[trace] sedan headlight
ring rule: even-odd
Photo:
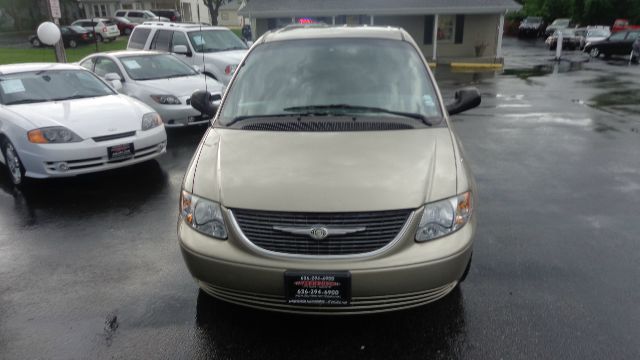
[[[201,198],[183,190],[181,193],[180,206],[180,219],[184,221],[194,229],[202,233],[217,239],[227,239],[227,232],[222,215],[221,207],[218,203]]]
[[[56,127],[49,127],[32,130],[28,132],[28,140],[33,143],[41,144],[56,143],[70,143],[83,141],[80,137],[70,130],[64,127],[54,126]]]
[[[431,203],[425,205],[423,214],[417,230],[415,238],[418,242],[432,240],[452,233],[463,227],[469,220],[472,214],[472,195],[470,191],[463,194],[447,199]]]
[[[143,116],[142,121],[141,127],[143,131],[151,129],[156,127],[162,125],[162,120],[158,113],[153,112],[155,113],[148,113]]]
[[[181,102],[176,96],[172,95],[150,95],[151,98],[158,103],[165,105],[177,105],[181,104]]]

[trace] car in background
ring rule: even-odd
[[[640,58],[640,37],[637,37],[632,46],[632,51],[630,61],[637,64],[639,62]]]
[[[634,30],[630,31],[622,31],[616,32],[611,35],[605,40],[589,43],[585,46],[584,51],[594,58],[601,56],[608,58],[614,55],[622,55],[627,56],[631,53],[634,42],[640,37],[640,30]]]
[[[206,74],[226,85],[230,80],[238,65],[249,49],[242,40],[226,27],[205,26],[196,24],[147,22],[135,28],[129,39],[127,50],[155,50],[173,53],[186,63],[192,66],[197,66]]]
[[[166,127],[177,127],[210,123],[211,116],[203,115],[192,107],[190,97],[193,92],[200,89],[207,89],[214,94],[214,100],[221,100],[222,85],[213,79],[198,72],[171,54],[152,51],[117,51],[112,52],[92,54],[79,62],[79,64],[112,84],[120,93],[125,94],[141,101],[159,113]]]
[[[94,36],[95,36],[98,41],[113,41],[120,35],[120,31],[118,27],[115,23],[108,19],[104,18],[95,18],[91,19],[79,19],[70,24],[74,26],[79,26],[83,28],[88,31],[95,32]]]
[[[575,29],[570,29],[566,28],[564,29],[558,30],[552,35],[547,38],[545,42],[549,50],[555,50],[557,46],[558,39],[560,34],[562,34],[562,48],[568,50],[574,50],[579,49],[583,38],[576,33]]]
[[[169,19],[169,21],[174,22],[182,22],[182,18],[181,14],[178,10],[172,9],[151,9],[150,11],[156,15],[159,16]]]
[[[604,40],[610,36],[611,32],[609,28],[605,26],[590,26],[584,31],[583,42],[581,45],[581,50],[583,50],[586,44],[600,41]]]
[[[568,28],[571,26],[571,19],[564,18],[560,18],[555,20],[547,27],[545,31],[545,35],[546,37],[551,36],[558,30]]]
[[[94,42],[94,36],[92,31],[88,31],[81,27],[77,26],[60,26],[61,37],[65,47],[74,48],[80,45]],[[36,34],[29,36],[29,42],[35,47],[40,47],[44,45],[40,40]]]
[[[0,66],[0,162],[6,165],[14,185],[21,185],[26,177],[37,178],[66,177],[123,167],[153,159],[166,152],[166,134],[161,118],[155,111],[139,101],[118,93],[96,75],[77,65],[50,63],[29,63]]]
[[[152,21],[167,22],[171,21],[165,17],[159,16],[148,10],[130,10],[123,9],[117,10],[114,14],[114,16],[119,17],[123,17],[132,22],[137,24],[141,24],[147,21]]]
[[[132,22],[127,19],[123,17],[109,17],[109,19],[117,25],[121,36],[129,36],[137,24]]]
[[[533,17],[531,16],[524,19],[520,24],[518,30],[518,36],[522,38],[527,37],[541,37],[544,33],[544,21],[542,17]]]
[[[178,238],[184,261],[202,291],[224,301],[268,310],[297,313],[336,314],[376,313],[420,306],[443,298],[465,280],[470,268],[476,224],[475,207],[475,182],[450,116],[480,105],[479,90],[470,88],[456,92],[456,101],[445,106],[420,47],[404,29],[385,27],[313,27],[290,27],[265,34],[255,43],[233,79],[217,112],[208,100],[211,95],[203,90],[192,95],[192,104],[204,113],[217,114],[212,125],[205,134],[184,177],[179,203]]]
[[[631,25],[628,19],[616,19],[611,29],[613,33],[621,31],[640,30],[640,25]]]

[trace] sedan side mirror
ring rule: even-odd
[[[174,45],[172,51],[173,49],[173,53],[179,54],[182,55],[191,56],[191,52],[189,50],[186,45]]]
[[[116,91],[118,91],[122,89],[122,79],[120,75],[116,73],[106,73],[104,77],[106,81],[108,81],[113,87]]]
[[[191,106],[205,115],[211,116],[211,117],[215,116],[219,106],[219,102],[213,103],[214,99],[213,100],[212,94],[207,91],[203,90],[196,90],[191,96]]]
[[[472,87],[468,87],[456,91],[455,96],[455,101],[445,106],[449,114],[449,115],[453,115],[458,114],[476,107],[480,105],[481,101],[481,96],[477,88]]]

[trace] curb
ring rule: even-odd
[[[450,64],[451,68],[475,69],[501,69],[503,68],[503,64],[497,63],[457,63],[453,62]]]

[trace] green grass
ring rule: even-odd
[[[0,48],[0,64],[7,64],[33,62],[55,62],[55,54],[52,47],[45,47],[41,48],[16,49],[12,48]],[[68,62],[77,62],[91,53],[126,49],[128,38],[124,37],[120,37],[112,42],[98,42],[98,52],[94,44],[82,45],[74,49],[68,48],[65,49]]]

